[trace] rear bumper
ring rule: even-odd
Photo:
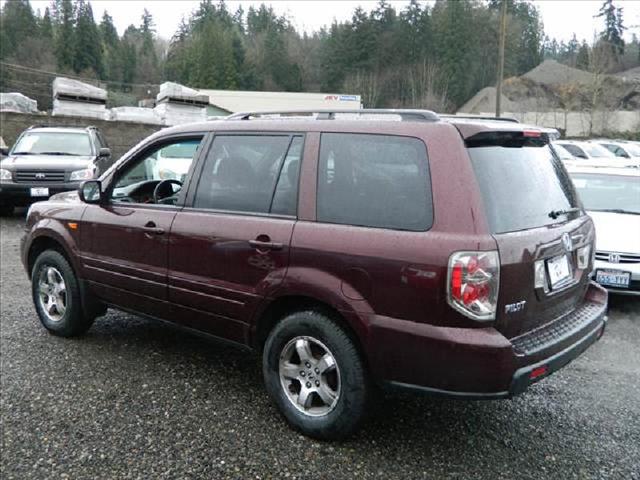
[[[77,190],[81,182],[50,183],[42,183],[34,184],[24,183],[2,182],[0,185],[0,206],[26,206],[39,201],[47,200],[49,197],[58,193]],[[49,196],[43,196],[31,197],[31,188],[49,188]]]
[[[471,399],[492,399],[507,398],[522,393],[532,384],[550,375],[563,367],[579,356],[602,336],[606,323],[607,296],[605,291],[595,284],[590,284],[584,304],[573,312],[549,323],[519,339],[507,339],[492,328],[468,329],[457,329],[420,325],[416,328],[407,328],[405,324],[390,326],[398,321],[376,321],[372,326],[371,363],[374,374],[386,388],[408,390],[444,397]],[[393,352],[383,345],[397,345],[402,341],[402,350]]]

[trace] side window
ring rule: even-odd
[[[202,137],[161,142],[157,147],[146,151],[129,162],[125,169],[116,181],[112,194],[112,200],[131,203],[153,203],[153,193],[156,186],[163,180],[175,180],[166,188],[172,188],[164,196],[175,199],[198,152]],[[163,203],[173,203],[169,201]]]
[[[293,138],[281,169],[274,196],[271,208],[271,213],[283,215],[295,216],[297,212],[298,189],[299,177],[303,148],[303,138],[299,136]]]
[[[321,222],[414,231],[427,231],[432,226],[432,198],[426,146],[421,140],[406,137],[364,134],[331,134],[324,133],[321,139],[318,179],[317,204],[317,220]]]
[[[562,146],[570,152],[574,157],[583,158],[587,158],[586,154],[582,151],[582,149],[574,145],[570,144],[563,144]]]
[[[95,132],[101,147],[105,147],[108,148],[109,146],[105,138],[99,130],[96,130]]]
[[[286,156],[290,166],[293,161],[286,155],[293,138],[289,135],[217,135],[207,156],[195,195],[193,207],[198,208],[255,213],[269,213],[274,196],[274,189],[282,177],[283,165]],[[279,208],[290,208],[285,205],[288,195],[285,191],[288,186],[283,179],[281,198],[278,202]]]

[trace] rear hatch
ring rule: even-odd
[[[542,131],[511,131],[480,131],[465,140],[482,196],[489,226],[497,244],[500,261],[500,284],[495,327],[508,338],[516,337],[572,311],[583,301],[588,284],[595,233],[592,222],[583,210],[568,174],[549,146],[547,137]]]

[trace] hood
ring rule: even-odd
[[[640,254],[640,215],[614,213],[610,212],[603,212],[589,211],[588,213],[593,219],[596,229],[596,250],[601,251]]]
[[[81,201],[77,191],[69,191],[60,193],[50,196],[49,201],[60,203],[80,203]]]
[[[77,170],[93,166],[93,156],[77,156],[67,155],[63,156],[51,155],[12,155],[4,159],[0,162],[1,167],[10,170],[22,169],[45,170]]]

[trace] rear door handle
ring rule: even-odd
[[[284,246],[282,243],[273,242],[269,241],[255,240],[249,240],[249,245],[257,250],[261,251],[270,250],[282,250]]]

